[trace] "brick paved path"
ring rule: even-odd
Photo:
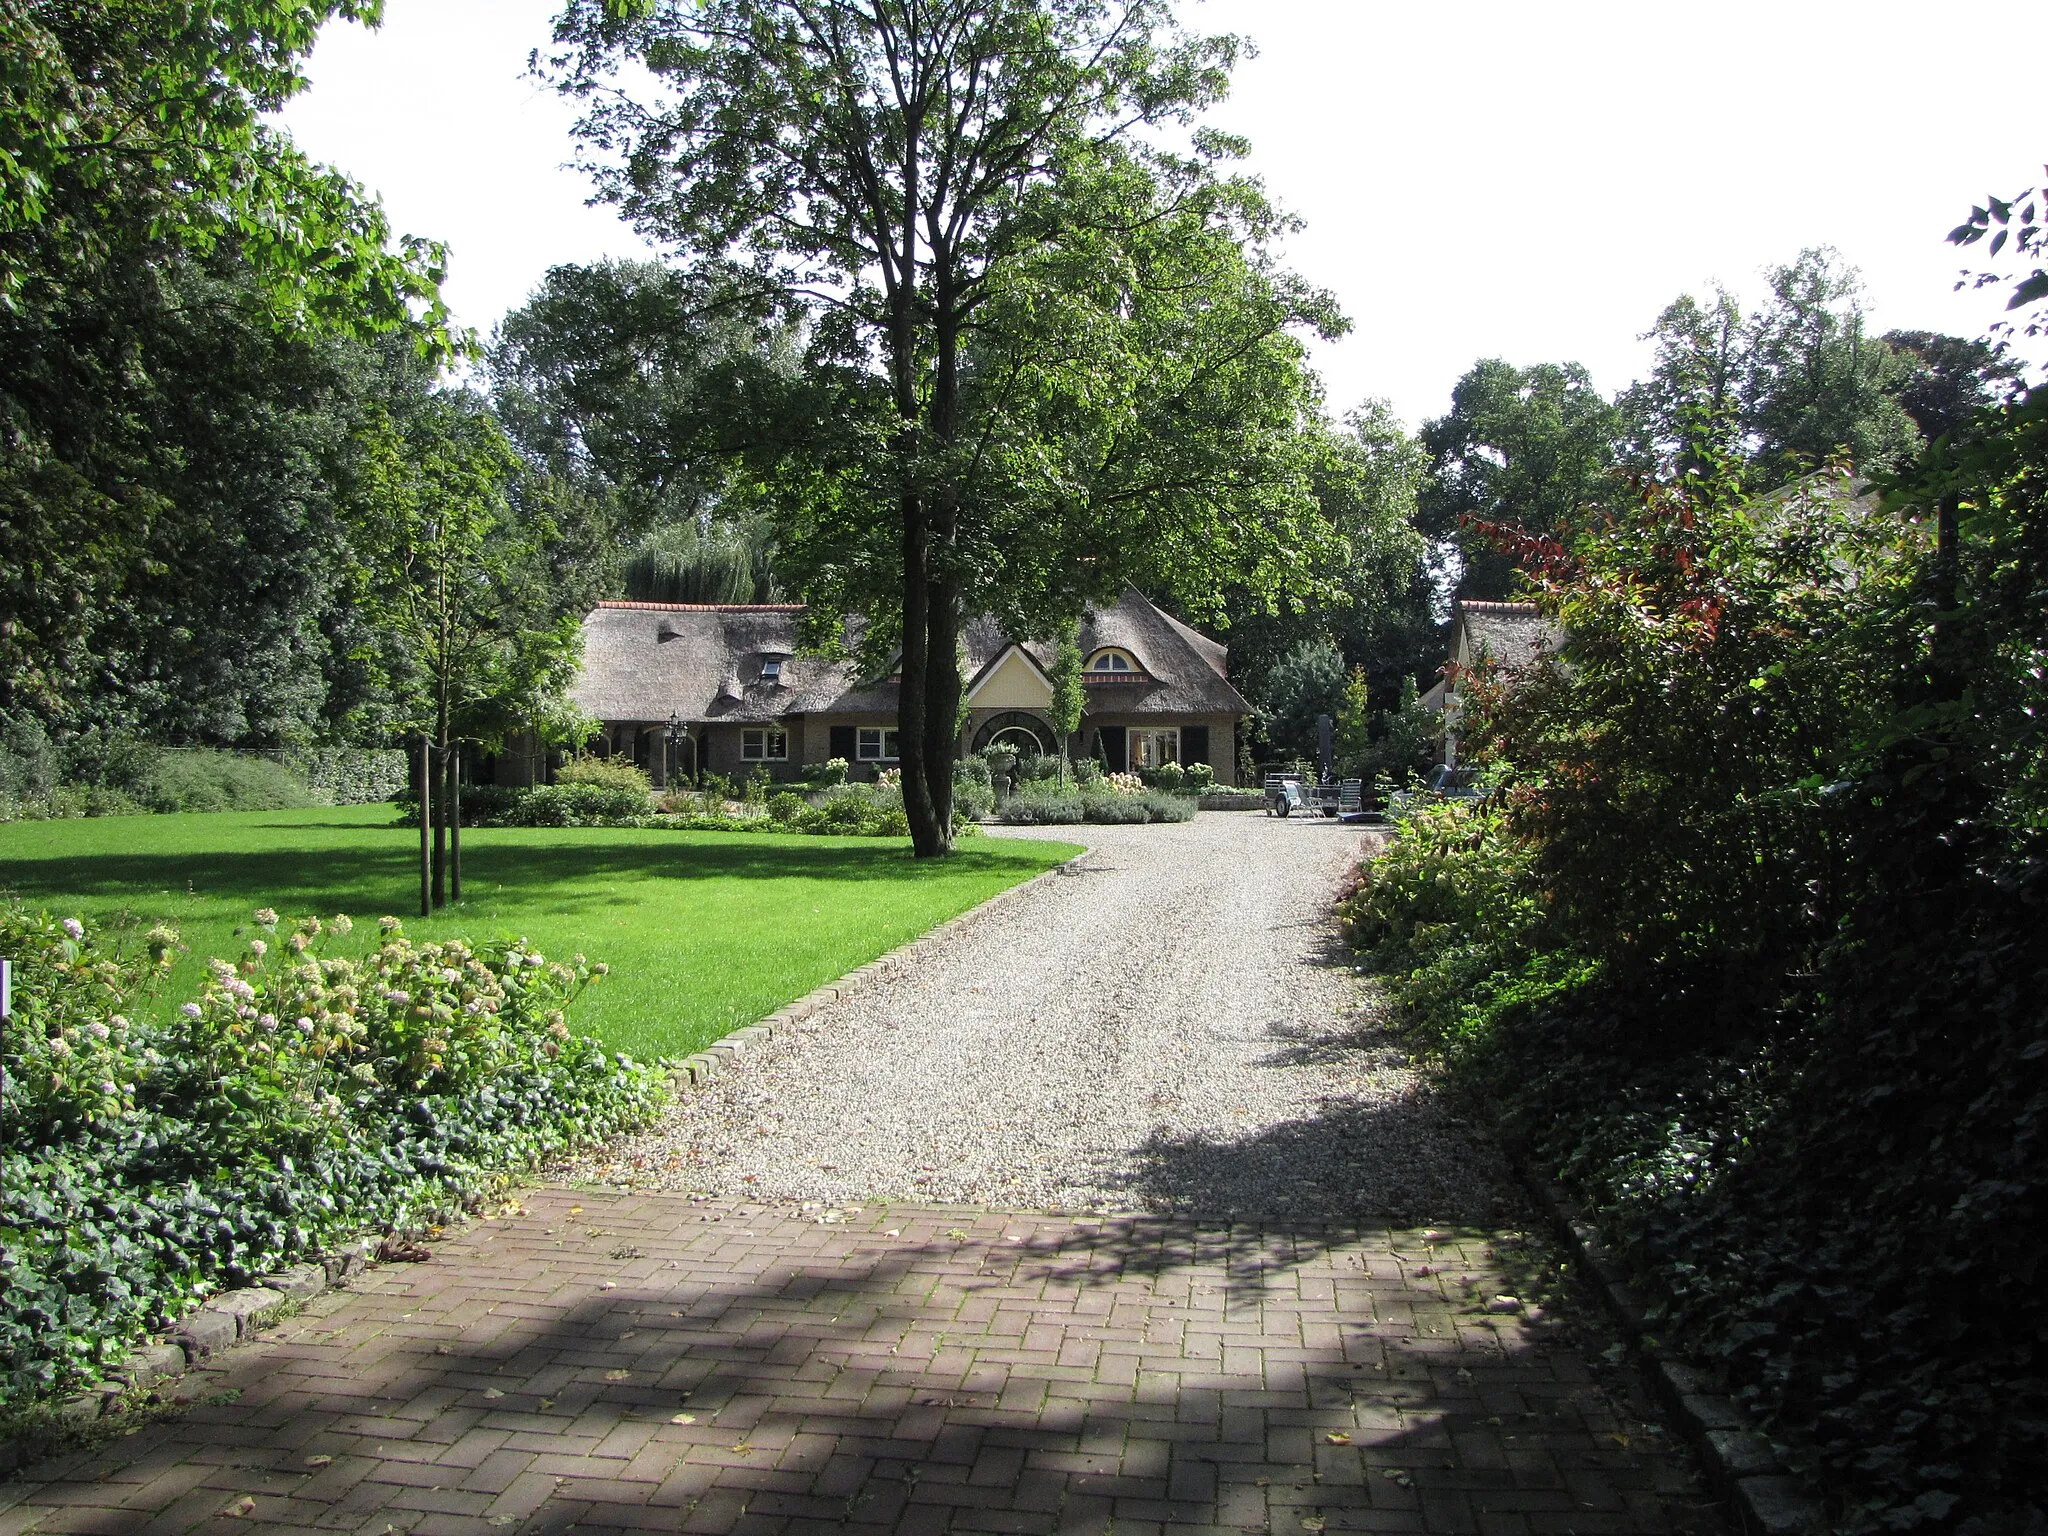
[[[1160,1218],[1088,1219],[898,1205],[816,1212],[656,1195],[539,1190],[524,1217],[471,1224],[418,1265],[385,1266],[184,1384],[189,1411],[0,1485],[0,1536],[38,1532],[337,1531],[436,1533],[794,1530],[1584,1532],[1714,1531],[1717,1521],[1677,1457],[1624,1399],[1624,1377],[1594,1369],[1561,1323],[1486,1309],[1515,1279],[1483,1234],[1361,1229],[1217,1230]]]

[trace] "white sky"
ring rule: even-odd
[[[1497,0],[1204,0],[1187,11],[1194,26],[1249,35],[1260,48],[1213,122],[1253,140],[1253,168],[1307,225],[1287,250],[1295,269],[1336,292],[1356,329],[1318,354],[1333,411],[1383,395],[1411,425],[1446,409],[1451,384],[1478,357],[1583,362],[1610,393],[1637,376],[1647,351],[1637,339],[1669,299],[1718,279],[1752,301],[1763,269],[1812,244],[1832,244],[1863,271],[1874,325],[1982,334],[1996,305],[1950,288],[1962,258],[1941,238],[1981,195],[2040,185],[2048,141],[2036,98],[2012,67],[2048,45],[2048,7],[2035,0],[1758,0],[1501,3]],[[486,331],[554,265],[647,249],[609,210],[584,207],[585,181],[570,169],[569,109],[523,75],[529,51],[548,39],[551,0],[389,0],[382,30],[332,26],[310,62],[313,87],[283,114],[300,145],[382,195],[396,227],[450,244],[449,300],[460,321]]]

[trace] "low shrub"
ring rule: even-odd
[[[862,836],[908,836],[908,819],[903,809],[900,788],[878,784],[874,785],[846,785],[828,794],[818,805],[806,807],[793,823],[793,829],[821,835]]]
[[[995,794],[985,764],[969,758],[957,765],[953,789],[956,819],[975,821],[993,814],[996,806]]]
[[[808,807],[803,797],[792,792],[784,791],[771,796],[767,803],[767,816],[785,828],[796,821]]]
[[[391,800],[403,792],[409,782],[407,752],[398,749],[320,748],[291,750],[283,755],[287,765],[304,777],[318,800],[337,805],[372,804]]]
[[[548,961],[515,939],[474,947],[458,940],[416,945],[387,917],[376,948],[357,959],[341,951],[347,918],[280,924],[274,912],[257,912],[258,936],[238,961],[214,960],[201,993],[159,1021],[136,1005],[162,982],[178,950],[176,935],[159,927],[134,954],[112,948],[82,923],[13,905],[0,908],[0,949],[16,961],[16,1016],[6,1033],[0,1099],[10,1133],[0,1157],[0,1404],[13,1405],[73,1389],[202,1296],[288,1265],[367,1229],[409,1229],[478,1202],[508,1174],[570,1146],[648,1122],[666,1100],[662,1074],[570,1032],[565,1013],[604,967]]]
[[[1085,790],[1080,794],[1081,820],[1099,824],[1144,824],[1154,819],[1144,796]]]
[[[609,789],[630,790],[645,796],[651,793],[651,783],[645,771],[626,759],[591,757],[572,758],[560,766],[553,775],[555,785],[586,785]]]
[[[1086,819],[1084,800],[1078,791],[1041,784],[1022,786],[1000,805],[1000,818],[1007,825],[1049,825],[1078,823]]]
[[[1139,779],[1148,788],[1170,793],[1181,793],[1185,787],[1186,776],[1181,764],[1170,762],[1139,771]]]
[[[501,825],[520,827],[588,827],[608,825],[634,825],[651,811],[648,790],[626,786],[571,782],[536,787],[518,794],[501,817]]]
[[[1513,834],[1497,802],[1421,803],[1399,819],[1397,835],[1381,854],[1362,865],[1355,889],[1339,908],[1347,941],[1385,975],[1388,993],[1402,1016],[1433,1054],[1451,1058],[1482,1045],[1497,1008],[1520,997],[1520,982],[1534,954],[1533,931],[1541,911],[1527,844]]]
[[[311,786],[303,776],[273,759],[208,749],[178,749],[160,752],[141,778],[135,794],[150,810],[162,813],[292,809],[319,803]]]
[[[1183,765],[1183,793],[1199,795],[1207,792],[1215,786],[1215,772],[1213,766],[1207,763],[1189,763]]]
[[[150,808],[121,790],[102,786],[60,784],[44,792],[21,795],[0,792],[0,822],[149,814]]]
[[[806,787],[817,790],[829,789],[847,783],[850,772],[850,764],[845,758],[833,757],[820,764],[805,765],[801,777]]]
[[[1007,825],[1107,824],[1186,821],[1196,814],[1196,802],[1189,797],[1144,790],[1134,794],[1101,789],[1066,786],[1041,781],[1024,786],[1001,804],[999,815]]]
[[[1145,808],[1148,820],[1157,823],[1175,823],[1192,820],[1198,808],[1198,803],[1192,796],[1151,791],[1135,797]]]

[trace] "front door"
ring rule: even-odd
[[[1126,772],[1128,767],[1126,728],[1119,726],[1103,726],[1097,733],[1098,753],[1109,772]]]

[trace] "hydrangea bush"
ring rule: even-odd
[[[178,951],[176,934],[158,927],[133,954],[114,948],[80,921],[0,906],[0,951],[17,962],[16,1015],[7,1028],[0,1096],[7,1137],[0,1155],[0,1405],[68,1389],[203,1296],[305,1258],[363,1230],[408,1229],[476,1204],[507,1175],[565,1148],[649,1121],[666,1100],[662,1074],[570,1030],[567,1010],[605,971],[582,958],[552,962],[518,940],[476,947],[459,940],[417,944],[389,917],[367,954],[339,953],[352,928],[347,917],[286,923],[265,909],[241,959],[212,961],[200,993],[159,1018],[144,1010]]]

